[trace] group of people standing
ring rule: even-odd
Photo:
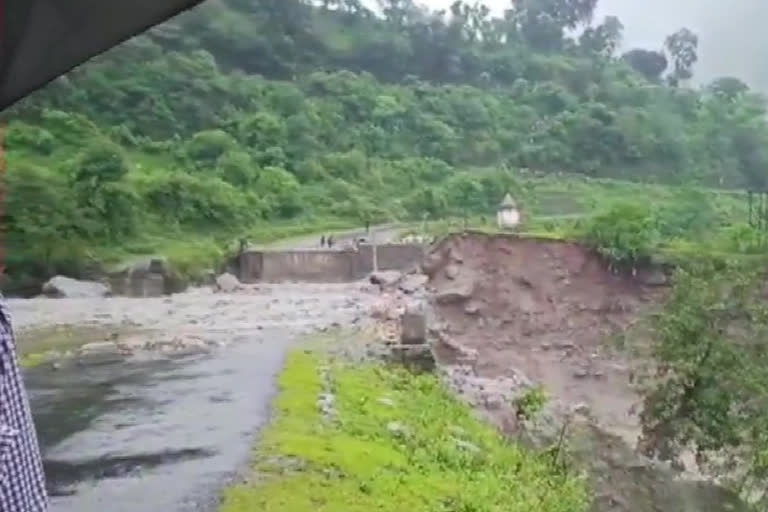
[[[328,235],[327,238],[324,234],[321,238],[320,246],[323,247],[333,248],[335,241],[333,235]]]

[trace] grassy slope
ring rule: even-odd
[[[256,451],[253,480],[227,489],[220,512],[279,510],[288,512],[353,511],[497,511],[578,512],[587,508],[587,495],[582,478],[555,472],[546,458],[526,451],[507,441],[492,428],[473,418],[469,409],[452,398],[433,375],[414,375],[402,370],[372,364],[352,367],[330,362],[304,351],[295,351],[289,358],[279,381],[281,392],[275,403],[276,416],[263,434]],[[335,420],[322,420],[316,401],[328,382],[334,393]]]

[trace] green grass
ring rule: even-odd
[[[584,479],[555,470],[545,456],[531,453],[506,440],[491,427],[473,418],[471,411],[448,394],[433,375],[415,375],[404,370],[373,364],[353,367],[327,362],[318,355],[297,351],[290,355],[279,382],[281,391],[275,403],[275,418],[263,433],[255,455],[254,476],[249,482],[226,489],[220,512],[267,511],[301,512],[438,511],[475,512],[579,512],[589,508]],[[323,421],[315,402],[324,388],[320,367],[326,367],[335,397],[336,418]]]

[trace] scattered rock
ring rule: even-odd
[[[436,363],[434,355],[429,345],[425,344],[421,345],[395,345],[391,347],[390,355],[390,359],[395,362],[408,366],[417,368],[426,371],[431,371],[436,367]]]
[[[445,335],[438,336],[438,341],[439,349],[445,350],[448,359],[456,364],[472,366],[476,362],[479,356],[478,351],[464,346],[457,342],[453,339]]]
[[[322,415],[326,418],[333,416],[335,412],[334,406],[335,398],[332,394],[328,393],[324,393],[319,395],[317,405]]]
[[[571,408],[572,413],[578,415],[588,418],[591,416],[591,409],[588,404],[582,402],[575,405]]]
[[[579,368],[572,373],[573,377],[579,379],[585,379],[590,376],[590,372],[586,369],[582,368]]]
[[[388,288],[393,286],[399,282],[403,278],[403,274],[398,271],[383,271],[371,274],[369,279],[372,284],[378,285],[383,288]]]
[[[665,286],[669,284],[669,278],[661,268],[654,267],[647,270],[640,272],[637,277],[642,284],[649,286]]]
[[[106,297],[111,295],[111,290],[109,286],[97,282],[77,280],[63,276],[56,276],[43,285],[42,293],[48,297],[57,298],[93,298]]]
[[[458,266],[454,264],[451,264],[446,267],[444,271],[446,278],[450,280],[454,280],[458,277],[460,270]]]
[[[455,248],[451,248],[450,250],[449,257],[451,261],[458,263],[463,263],[464,261],[463,255]]]
[[[421,274],[409,274],[403,278],[399,285],[399,289],[408,294],[412,294],[421,289],[424,288],[428,281],[428,276]]]
[[[233,274],[225,273],[220,275],[216,280],[217,289],[222,292],[227,293],[231,293],[239,289],[241,285],[238,279]]]
[[[470,302],[464,306],[464,312],[468,315],[472,316],[477,315],[480,313],[480,305],[476,302]]]
[[[442,265],[443,261],[440,254],[434,253],[427,256],[423,261],[421,265],[421,268],[424,273],[425,274],[430,277],[434,276],[439,270]]]
[[[406,428],[401,423],[392,421],[387,424],[387,430],[391,433],[397,436],[403,436],[406,432]]]
[[[112,364],[120,363],[124,362],[128,353],[116,343],[112,342],[100,342],[98,343],[91,343],[84,345],[79,349],[77,359],[79,364],[88,366]]]
[[[474,286],[470,283],[463,284],[450,287],[438,293],[435,297],[436,302],[441,305],[454,304],[464,302],[472,298],[474,290]]]
[[[114,353],[121,352],[121,349],[118,344],[111,342],[101,342],[89,343],[82,346],[79,351],[82,356],[82,354],[101,353]]]
[[[382,397],[378,399],[377,398],[377,402],[383,405],[385,405],[390,407],[394,407],[394,401],[391,399],[386,397]]]

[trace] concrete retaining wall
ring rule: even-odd
[[[246,251],[239,256],[239,278],[243,283],[292,281],[303,282],[346,282],[361,279],[373,271],[372,248],[368,245],[361,245],[358,250],[332,250]],[[412,244],[386,244],[378,246],[377,250],[379,270],[403,270],[418,263],[424,254],[423,246]]]
[[[347,282],[354,273],[354,261],[349,252],[328,250],[324,251],[309,251],[295,251],[263,252],[263,259],[262,272],[259,280],[269,282],[291,281],[306,282]]]
[[[383,244],[377,246],[377,256],[378,270],[382,271],[393,270],[404,270],[411,266],[420,262],[424,255],[424,246],[416,244]],[[355,268],[359,279],[373,271],[373,254],[372,246],[365,244],[360,246],[356,256],[357,264]]]

